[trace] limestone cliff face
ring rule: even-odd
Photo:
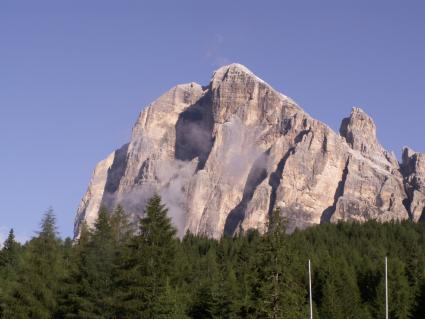
[[[406,201],[406,206],[409,211],[411,219],[417,222],[418,221],[425,222],[425,155],[420,153],[415,152],[409,148],[405,148],[403,154],[402,165],[402,169],[405,179],[404,178],[406,192],[408,197]]]
[[[221,68],[214,73],[210,83],[206,88],[194,83],[176,86],[142,111],[134,127],[130,143],[113,153],[96,167],[90,184],[77,212],[75,227],[76,236],[83,219],[91,226],[96,218],[100,204],[111,208],[120,203],[132,215],[142,215],[145,202],[155,192],[159,193],[168,207],[174,222],[182,235],[185,231],[216,237],[252,228],[264,231],[271,211],[277,207],[288,220],[290,231],[319,223],[346,220],[364,221],[370,219],[381,221],[424,218],[425,196],[425,156],[406,149],[401,167],[394,155],[386,151],[377,141],[375,125],[370,117],[358,108],[353,108],[351,115],[342,121],[339,135],[324,124],[310,117],[292,100],[276,91],[242,65],[233,64]]]

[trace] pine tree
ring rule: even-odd
[[[323,287],[323,298],[321,308],[321,318],[336,319],[352,319],[362,318],[361,314],[365,311],[362,308],[360,294],[354,272],[349,267],[346,263],[335,258],[329,268],[326,281]]]
[[[414,305],[414,300],[413,289],[410,289],[405,272],[403,264],[398,260],[394,258],[388,258],[388,288],[389,310],[389,314],[390,318],[403,319],[407,319],[411,317],[411,313]],[[379,270],[380,280],[376,288],[375,298],[371,299],[372,307],[372,311],[376,317],[385,316],[385,279],[382,262],[381,262]]]
[[[161,202],[161,198],[157,194],[149,200],[145,210],[144,216],[140,221],[139,234],[131,241],[122,264],[118,283],[119,291],[118,299],[121,306],[117,317],[134,318],[173,318],[175,307],[173,306],[174,298],[172,280],[176,255],[176,231],[171,224],[171,220],[167,215],[167,210]]]
[[[306,292],[291,272],[291,266],[294,261],[295,257],[292,251],[289,251],[289,247],[287,243],[287,237],[285,233],[285,223],[280,214],[280,210],[275,210],[270,217],[267,234],[263,239],[263,244],[259,253],[259,263],[258,267],[259,271],[257,278],[258,282],[255,293],[258,305],[257,312],[259,317],[265,318],[276,319],[281,318],[286,319],[305,318],[306,311]]]
[[[44,215],[41,225],[41,230],[36,238],[32,239],[28,245],[26,254],[24,257],[24,265],[19,274],[16,286],[11,294],[5,302],[3,317],[8,318],[32,318],[37,319],[52,318],[57,308],[57,296],[61,279],[63,278],[63,262],[60,245],[60,241],[57,236],[55,216],[51,207]]]
[[[423,273],[419,279],[419,283],[420,282],[418,291],[416,297],[416,303],[412,314],[412,318],[425,318],[425,301],[424,303],[425,297],[425,270],[423,270]]]
[[[390,317],[397,319],[407,319],[411,317],[411,313],[413,309],[414,298],[413,291],[409,285],[405,271],[404,264],[399,260],[395,258],[390,258],[389,263],[389,275],[388,273],[389,289]]]
[[[135,232],[135,228],[129,217],[126,213],[121,205],[117,205],[110,217],[110,223],[112,230],[114,241],[118,245],[123,245],[128,243],[131,237]]]
[[[68,285],[62,294],[61,303],[59,314],[65,318],[114,318],[115,306],[113,297],[114,279],[113,277],[116,264],[116,245],[114,241],[114,236],[110,222],[110,214],[105,207],[101,207],[92,232],[88,229],[87,225],[83,224],[78,241],[74,249],[74,264],[70,276],[67,280]]]
[[[7,271],[16,270],[19,263],[20,245],[15,239],[14,231],[12,228],[9,232],[8,236],[3,245],[3,247],[0,253],[0,269],[4,268],[3,271]]]
[[[64,280],[63,285],[60,290],[59,297],[59,305],[57,313],[57,317],[62,318],[80,318],[81,312],[88,309],[93,309],[92,303],[88,299],[87,289],[84,288],[89,284],[86,279],[87,271],[86,264],[89,251],[88,247],[91,239],[92,234],[86,222],[83,222],[80,228],[79,236],[75,241],[71,253],[71,258],[68,275]]]
[[[217,254],[218,273],[216,281],[218,306],[217,305],[216,317],[225,319],[240,318],[240,310],[242,306],[241,294],[236,274],[235,264],[237,260],[236,255],[236,251],[237,247],[234,243],[234,239],[225,237],[220,240],[218,246],[216,256]]]
[[[220,318],[220,303],[225,301],[220,298],[220,277],[219,266],[216,259],[217,253],[215,247],[209,249],[205,255],[201,257],[200,264],[199,264],[201,273],[200,274],[201,279],[199,281],[195,291],[189,312],[191,317],[195,319],[209,319]]]
[[[11,229],[8,236],[3,245],[3,248],[0,252],[0,317],[2,317],[3,310],[5,309],[6,305],[4,302],[10,294],[17,280],[17,275],[21,266],[21,249],[20,244],[16,242],[14,234],[13,229]]]

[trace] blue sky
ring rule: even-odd
[[[307,112],[336,129],[353,106],[360,106],[375,119],[381,144],[399,155],[404,144],[425,153],[424,126],[425,104],[425,0],[395,1],[340,1],[220,1],[112,1],[100,0],[44,1],[1,0],[0,5],[0,198],[0,234],[13,226],[20,239],[29,238],[37,230],[42,214],[51,205],[57,213],[59,230],[62,236],[71,236],[75,211],[84,192],[95,164],[116,148],[128,141],[133,124],[143,107],[176,84],[194,81],[206,85],[214,69],[221,65],[233,62],[242,63],[281,92],[294,98]]]

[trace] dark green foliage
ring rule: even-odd
[[[321,318],[340,319],[345,319],[354,318],[352,319],[362,318],[363,314],[360,292],[357,284],[355,272],[346,262],[346,260],[336,259],[327,265],[329,270],[323,273],[326,277],[322,292],[323,297],[321,307]]]
[[[114,242],[117,245],[124,245],[128,244],[137,227],[130,221],[129,217],[125,212],[122,206],[118,205],[113,212],[110,217],[110,225]]]
[[[15,237],[13,229],[11,229],[8,235],[8,237],[5,241],[3,245],[3,247],[0,253],[0,267],[3,268],[8,267],[6,268],[11,268],[10,270],[15,268],[18,266],[20,249],[20,245],[15,239]]]
[[[4,299],[2,316],[6,318],[51,318],[57,309],[58,303],[58,294],[60,283],[64,276],[65,269],[62,257],[61,243],[57,235],[55,217],[52,209],[49,209],[45,214],[41,224],[41,229],[37,237],[34,238],[27,244],[25,253],[23,255],[23,265],[18,271],[16,282],[13,283],[13,287]]]
[[[7,312],[10,304],[11,300],[7,303],[6,302],[13,291],[16,282],[18,278],[18,271],[21,265],[22,253],[20,244],[16,242],[14,234],[13,229],[11,229],[7,238],[0,253],[0,314],[3,312]]]
[[[306,318],[306,291],[304,285],[296,279],[297,272],[296,269],[302,269],[303,265],[299,263],[298,256],[289,249],[289,237],[285,232],[285,224],[283,219],[281,218],[279,210],[275,210],[272,214],[270,220],[267,233],[263,238],[258,255],[257,274],[255,288],[256,312],[258,318],[268,318],[272,319],[283,318]]]
[[[388,256],[390,319],[425,319],[425,225],[407,222],[379,224],[375,222],[358,223],[325,224],[288,235],[285,231],[285,222],[277,210],[270,215],[268,231],[263,235],[253,231],[217,240],[187,233],[181,240],[176,237],[176,231],[159,196],[155,196],[149,201],[137,230],[121,206],[109,212],[104,208],[100,209],[98,221],[91,227],[82,225],[78,239],[72,242],[68,239],[62,241],[57,237],[53,212],[49,210],[43,218],[41,230],[35,237],[22,246],[16,242],[12,231],[0,250],[0,318],[167,318],[171,319],[302,318],[308,318],[308,291],[307,260],[312,259],[313,296],[315,319],[361,319],[384,318],[384,257]]]
[[[111,225],[109,212],[103,207],[99,210],[99,215],[92,231],[84,224],[81,229],[80,236],[74,248],[73,262],[69,276],[65,281],[67,284],[62,291],[61,298],[62,302],[58,313],[61,317],[68,318],[113,318],[114,310],[114,300],[111,292],[114,288],[113,283],[117,248],[113,230]]]
[[[161,202],[161,198],[156,194],[147,204],[144,215],[140,222],[139,232],[131,241],[123,258],[120,269],[118,285],[123,289],[118,289],[119,311],[119,317],[132,318],[178,318],[177,296],[172,281],[174,274],[177,246],[176,231],[171,224],[171,220],[167,215],[167,210]]]

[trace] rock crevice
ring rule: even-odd
[[[343,197],[344,193],[344,190],[348,174],[348,170],[350,158],[348,158],[342,173],[341,179],[336,189],[334,197],[334,201],[333,204],[324,210],[321,217],[321,223],[323,223],[330,222],[332,217],[335,212],[339,198]]]

